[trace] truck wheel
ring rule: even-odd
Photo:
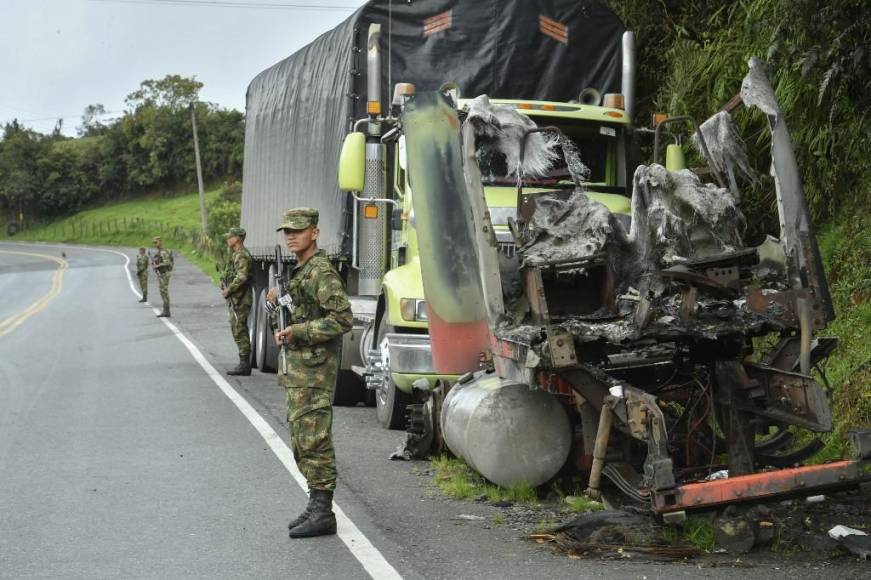
[[[354,406],[361,401],[364,395],[365,386],[360,378],[352,370],[347,369],[343,370],[339,370],[335,386],[332,397],[332,404],[335,406]]]
[[[251,353],[249,359],[249,363],[252,367],[256,367],[256,349],[257,339],[256,326],[258,314],[262,307],[256,289],[252,288],[252,303],[251,310],[248,317],[247,323],[250,343],[251,345]]]
[[[368,361],[369,353],[373,346],[374,323],[368,323],[362,332],[360,339],[360,356],[362,361]],[[364,381],[362,400],[367,407],[375,407],[376,403],[377,391],[366,386]]]
[[[262,290],[259,297],[258,302],[259,306],[256,315],[255,329],[256,341],[256,367],[262,371],[267,372],[275,370],[275,364],[276,358],[272,353],[277,350],[272,339],[270,326],[267,314],[262,307],[265,301],[266,290]]]
[[[411,397],[397,388],[389,373],[389,358],[384,354],[382,358],[385,363],[384,375],[380,386],[375,392],[376,412],[379,423],[387,429],[396,430],[406,429],[406,407],[411,401]],[[383,321],[379,326],[377,344],[379,349],[385,335],[393,331],[393,327]]]

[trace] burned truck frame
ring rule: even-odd
[[[756,247],[744,247],[744,218],[738,206],[737,176],[747,165],[728,113],[720,113],[695,130],[695,142],[719,185],[705,183],[691,170],[652,164],[635,170],[630,227],[585,194],[581,181],[584,152],[562,151],[572,173],[572,182],[552,191],[523,191],[521,154],[515,218],[509,222],[517,250],[510,260],[498,253],[474,153],[476,138],[510,133],[504,118],[494,125],[489,114],[467,114],[462,124],[450,101],[435,93],[419,94],[407,106],[403,116],[415,205],[419,232],[438,232],[448,221],[431,214],[440,202],[464,218],[466,227],[452,226],[450,248],[459,254],[442,269],[459,279],[476,269],[480,303],[489,327],[490,349],[480,355],[484,366],[435,391],[429,401],[413,408],[412,430],[418,438],[438,440],[493,482],[503,485],[540,484],[569,467],[589,474],[588,495],[599,498],[605,478],[624,495],[678,521],[687,510],[774,496],[864,485],[869,450],[858,444],[854,460],[796,468],[822,448],[820,440],[800,437],[799,432],[823,433],[833,429],[829,395],[811,373],[838,345],[835,339],[815,336],[835,317],[787,128],[762,64],[753,59],[739,93],[745,105],[763,110],[772,132],[772,168],[780,218],[780,235]],[[531,135],[545,136],[544,147],[561,148],[566,140],[546,127],[524,130],[519,145],[522,153]],[[467,294],[432,296],[424,274],[426,300],[456,312]],[[711,481],[711,474],[726,469],[729,478]],[[445,167],[441,172],[423,171],[423,167]],[[775,344],[763,348],[766,337]]]

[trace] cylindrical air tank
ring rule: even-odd
[[[539,389],[482,371],[467,383],[455,385],[445,399],[440,419],[444,440],[450,450],[491,482],[504,487],[526,484],[536,486],[554,477],[566,462],[571,448],[571,427],[566,413],[557,398]]]

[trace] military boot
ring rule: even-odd
[[[227,371],[226,374],[232,376],[250,376],[252,371],[249,361],[250,357],[240,355],[240,361],[238,365],[233,369]]]
[[[137,302],[142,303],[143,303],[147,302],[147,298],[144,294],[143,297]]]
[[[312,503],[312,509],[309,517],[300,524],[290,529],[289,534],[290,538],[301,538],[335,534],[337,530],[337,524],[335,516],[332,510],[332,504],[333,492],[326,490],[311,490],[310,495]]]
[[[314,499],[315,495],[310,493],[310,496],[307,504],[303,512],[288,524],[288,529],[291,530],[296,527],[300,525],[308,519],[314,507]]]
[[[164,317],[169,318],[170,316],[171,318],[169,305],[165,304],[163,306],[163,310],[159,315],[158,313],[157,317]]]

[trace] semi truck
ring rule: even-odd
[[[355,329],[345,340],[335,402],[374,401],[380,423],[389,429],[407,426],[417,450],[448,449],[497,485],[539,485],[561,472],[584,474],[592,498],[615,492],[677,523],[695,509],[717,509],[726,504],[868,486],[868,433],[854,434],[854,458],[821,466],[800,466],[821,448],[820,441],[795,432],[824,433],[833,427],[826,390],[812,374],[838,343],[819,335],[834,315],[786,126],[763,66],[753,61],[736,102],[761,109],[769,121],[781,230],[759,246],[745,246],[734,162],[742,152],[722,138],[738,134],[724,111],[700,126],[689,117],[667,117],[655,126],[653,164],[639,165],[633,144],[634,36],[600,2],[472,2],[432,0],[394,6],[388,1],[370,1],[340,26],[254,79],[249,89],[242,219],[258,264],[255,298],[271,285],[275,220],[286,207],[305,205],[321,210],[322,241],[352,293]],[[667,145],[664,166],[660,144],[679,123],[689,123],[705,172],[687,171],[681,144]],[[274,353],[260,313],[252,330],[258,367],[274,366]]]
[[[355,317],[354,330],[344,338],[335,404],[374,403],[380,424],[393,429],[405,427],[407,405],[441,379],[457,378],[459,370],[433,360],[428,328],[432,323],[424,296],[419,247],[400,116],[402,104],[417,91],[449,90],[462,109],[480,94],[559,129],[585,151],[591,194],[617,214],[629,214],[631,120],[634,86],[634,39],[616,16],[599,0],[531,2],[523,0],[426,0],[404,3],[375,0],[366,3],[344,22],[254,78],[247,89],[242,224],[248,232],[247,245],[254,258],[254,306],[251,324],[253,364],[262,369],[274,369],[277,354],[260,304],[274,278],[277,217],[290,206],[311,206],[320,210],[320,247],[327,251],[347,284]],[[502,253],[512,255],[515,245],[507,223],[514,211],[516,173],[493,145],[482,141],[477,148],[486,176],[487,203]],[[483,354],[474,347],[481,331],[458,328],[451,334],[453,347],[473,358]],[[545,187],[565,177],[565,164],[527,187]]]

